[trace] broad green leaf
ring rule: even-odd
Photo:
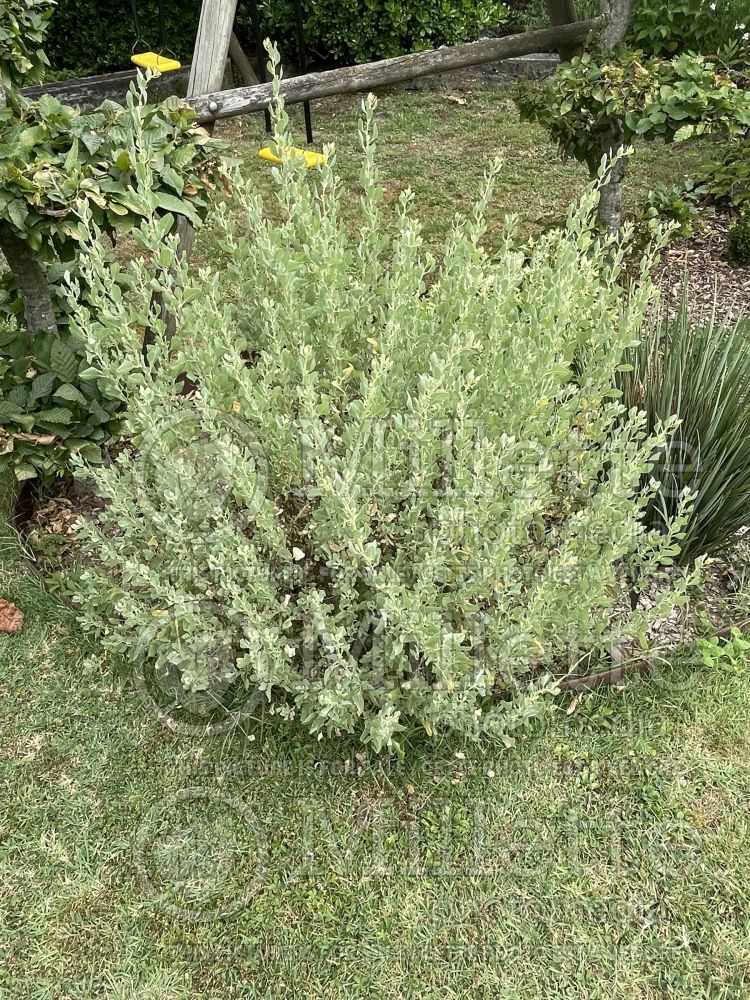
[[[50,356],[50,366],[57,375],[65,382],[72,382],[75,378],[79,369],[79,359],[75,352],[66,344],[60,340],[56,340],[52,346]]]

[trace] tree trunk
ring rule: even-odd
[[[0,222],[0,247],[7,261],[14,278],[23,303],[25,324],[31,339],[39,332],[46,331],[57,332],[57,325],[49,287],[41,266],[22,239],[15,235],[8,226]]]
[[[599,36],[599,45],[604,50],[613,48],[622,42],[627,32],[630,22],[632,7],[632,0],[601,0],[602,11],[606,18],[606,23]]]
[[[610,168],[608,178],[601,188],[597,214],[600,221],[609,233],[614,235],[618,232],[621,224],[623,201],[623,186],[627,168],[628,158],[623,154]],[[612,119],[609,123],[609,128],[601,136],[599,151],[589,159],[588,165],[591,176],[596,177],[601,165],[601,160],[605,156],[610,160],[622,148],[624,143],[622,126],[619,120]]]
[[[601,189],[598,210],[598,219],[610,234],[616,234],[619,230],[622,218],[623,194],[623,187],[627,169],[627,159],[623,154],[611,168],[608,179]],[[617,46],[623,41],[629,26],[632,8],[632,0],[601,0],[602,13],[606,16],[606,23],[599,35],[598,43],[601,51],[605,52]],[[602,136],[598,155],[592,157],[588,164],[592,178],[597,175],[603,156],[613,157],[625,144],[621,120],[612,119]]]

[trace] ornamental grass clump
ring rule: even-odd
[[[375,749],[402,749],[409,730],[494,737],[509,744],[512,732],[549,709],[560,677],[585,658],[643,638],[649,619],[630,610],[629,587],[652,581],[676,550],[685,512],[680,510],[665,531],[646,532],[640,517],[651,493],[638,485],[672,426],[646,433],[642,414],[625,411],[613,385],[624,351],[637,340],[653,289],[646,274],[631,293],[618,284],[624,249],[595,235],[596,188],[591,189],[561,228],[520,249],[510,227],[497,258],[482,247],[496,166],[477,204],[457,219],[438,260],[425,249],[408,191],[388,209],[375,165],[374,98],[364,101],[360,216],[355,227],[344,219],[333,150],[323,168],[309,173],[294,159],[283,107],[277,110],[277,143],[286,162],[274,171],[277,203],[268,212],[251,179],[235,178],[234,203],[219,206],[215,219],[226,260],[196,273],[176,260],[168,219],[135,230],[142,254],[131,263],[126,296],[93,236],[86,268],[87,303],[76,307],[75,326],[111,391],[124,401],[131,444],[111,465],[90,472],[106,504],[97,523],[84,529],[92,559],[77,587],[84,620],[110,652],[150,666],[151,676],[221,701],[228,687],[264,701],[272,714],[322,737],[352,734]],[[685,599],[689,578],[672,579],[649,614],[660,615]],[[166,339],[160,302],[178,318],[174,338]],[[140,344],[144,327],[153,331],[145,363]],[[182,395],[185,374],[196,389]]]
[[[628,365],[617,377],[626,405],[645,411],[649,428],[656,428],[674,413],[680,421],[661,451],[653,473],[659,484],[645,511],[646,522],[655,529],[668,524],[676,514],[686,488],[695,495],[682,536],[678,561],[686,565],[704,554],[714,555],[728,548],[736,541],[738,532],[750,522],[750,351],[748,347],[750,321],[746,319],[730,325],[714,319],[701,325],[690,317],[688,286],[684,286],[680,313],[674,319],[658,318],[640,342],[627,355]]]

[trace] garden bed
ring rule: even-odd
[[[732,217],[725,213],[703,218],[703,229],[686,240],[676,240],[665,249],[660,274],[660,283],[665,301],[672,312],[679,310],[684,278],[687,274],[691,308],[697,322],[708,321],[714,314],[721,320],[732,323],[750,314],[750,266],[736,264],[728,257],[728,232]]]

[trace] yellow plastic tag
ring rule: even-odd
[[[155,52],[149,51],[149,52],[134,54],[131,58],[131,62],[141,68],[154,70],[160,73],[172,72],[181,68],[181,63],[176,60],[161,56]]]
[[[307,169],[322,165],[327,162],[325,155],[321,153],[311,150],[306,150],[295,148],[292,152],[304,160]],[[273,163],[280,164],[284,161],[272,147],[263,147],[259,152],[259,156],[265,160]]]

